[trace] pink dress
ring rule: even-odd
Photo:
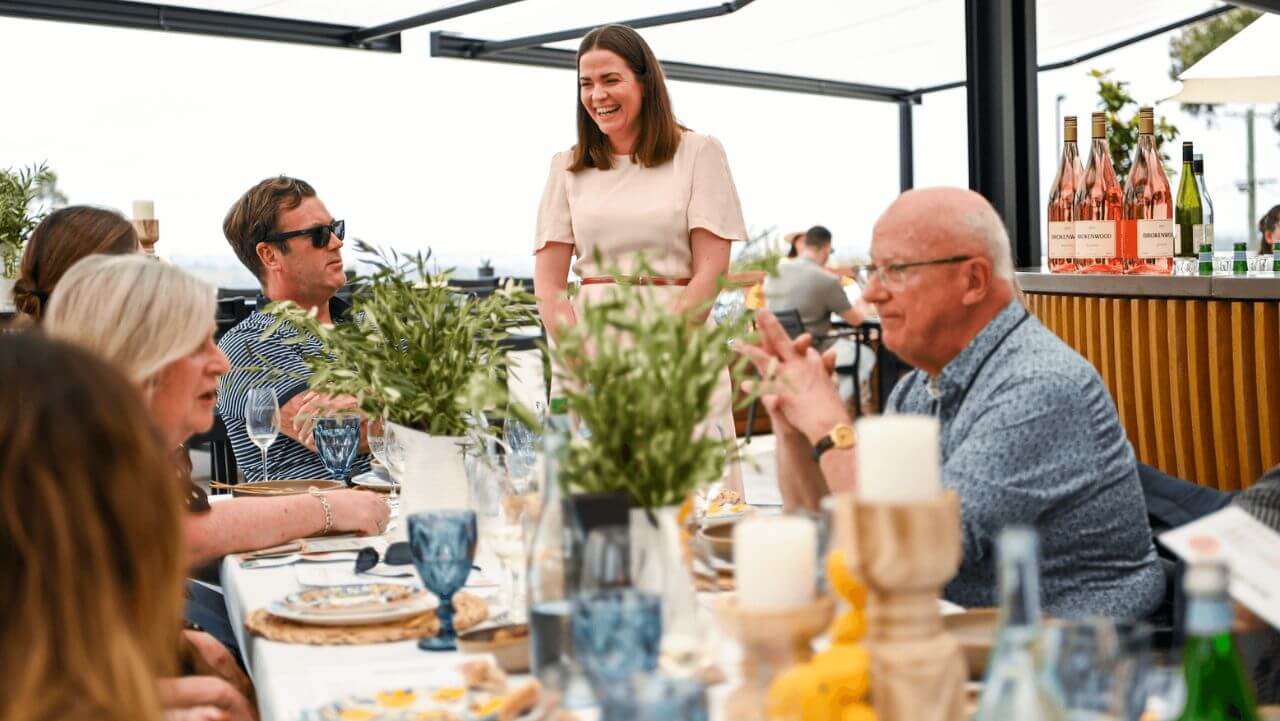
[[[638,274],[641,256],[648,265],[651,274],[671,278],[692,277],[691,231],[699,226],[728,241],[746,240],[746,230],[741,205],[723,147],[714,137],[686,131],[671,162],[648,169],[632,161],[630,156],[614,156],[615,168],[604,170],[589,168],[575,174],[568,171],[573,152],[565,151],[554,155],[538,213],[535,254],[549,242],[574,244],[575,270],[580,277],[606,276],[615,268],[626,274]],[[711,416],[704,423],[706,433],[723,433],[726,438],[735,438],[731,407],[732,385],[726,370]],[[575,310],[612,293],[640,291],[615,285],[583,285],[574,301]],[[667,297],[672,307],[685,288],[677,286],[644,286],[643,291]],[[737,465],[729,470],[728,485],[741,491]]]

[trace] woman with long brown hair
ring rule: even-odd
[[[181,537],[182,488],[174,482],[164,445],[136,389],[121,374],[82,350],[32,334],[0,334],[0,385],[6,392],[0,407],[0,579],[0,673],[5,689],[0,695],[0,717],[8,721],[159,721],[162,702],[156,679],[176,673],[182,615],[185,560]]]
[[[641,35],[623,25],[610,25],[594,29],[584,37],[577,52],[577,145],[554,156],[538,214],[535,254],[535,286],[540,315],[553,342],[563,327],[576,324],[576,309],[621,291],[612,274],[616,271],[630,277],[627,282],[663,298],[672,312],[694,314],[703,319],[718,289],[717,281],[728,272],[731,242],[747,239],[742,210],[723,147],[716,139],[683,128],[674,115],[662,67]],[[726,437],[733,436],[730,377],[726,371],[708,425],[715,424]],[[572,301],[567,297],[568,273],[576,255],[575,271],[582,277],[582,289]],[[730,485],[741,487],[735,467],[731,472]]]
[[[139,250],[139,239],[131,223],[116,211],[90,206],[79,205],[62,208],[51,213],[33,230],[27,242],[21,264],[21,272],[12,292],[16,309],[38,323],[42,317],[51,293],[63,274],[80,259],[93,254],[118,254],[133,253]]]

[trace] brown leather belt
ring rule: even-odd
[[[692,278],[671,278],[652,276],[625,276],[618,278],[610,276],[596,276],[592,277],[584,277],[581,281],[581,285],[613,284],[663,286],[688,286],[691,282]]]

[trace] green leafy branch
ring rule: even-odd
[[[1108,126],[1108,142],[1113,166],[1119,183],[1123,186],[1130,168],[1138,140],[1140,124],[1137,102],[1130,93],[1127,82],[1111,79],[1112,69],[1103,71],[1095,69],[1089,73],[1098,83],[1099,106],[1106,114]],[[1167,175],[1171,175],[1170,155],[1162,150],[1165,143],[1173,141],[1177,137],[1178,129],[1160,117],[1156,123],[1154,137],[1157,153],[1163,164]],[[1128,117],[1122,117],[1122,113],[1130,105],[1136,106]]]
[[[40,223],[45,214],[31,212],[31,206],[44,192],[43,188],[52,186],[56,181],[56,175],[43,163],[25,168],[0,170],[0,258],[4,263],[0,277],[16,277],[24,244],[30,232]]]
[[[569,412],[590,431],[569,441],[561,471],[561,483],[571,492],[614,492],[626,494],[636,505],[649,508],[680,503],[697,487],[720,478],[725,462],[736,454],[735,444],[712,427],[708,434],[699,428],[710,415],[712,400],[727,367],[737,376],[747,362],[731,348],[731,341],[747,337],[748,320],[744,317],[715,326],[690,321],[700,314],[674,314],[658,294],[645,287],[624,287],[620,282],[617,292],[610,298],[586,304],[579,310],[577,325],[562,332],[553,353]]]
[[[501,382],[508,364],[501,342],[513,328],[537,323],[533,296],[509,281],[485,298],[477,298],[449,286],[450,271],[429,270],[430,251],[406,256],[356,241],[356,249],[374,269],[356,281],[364,286],[353,296],[352,321],[333,325],[320,324],[315,315],[290,302],[274,303],[265,310],[278,318],[263,334],[268,336],[286,322],[302,332],[288,342],[303,343],[307,334],[320,340],[324,353],[309,356],[310,387],[325,393],[354,395],[364,413],[435,435],[467,435],[476,402],[493,402],[506,396]]]

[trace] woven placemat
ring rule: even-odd
[[[415,616],[391,622],[351,626],[321,626],[298,623],[272,615],[267,609],[256,609],[245,619],[245,626],[250,632],[272,641],[313,645],[351,645],[413,640],[435,636],[439,630],[439,623],[434,610]],[[460,632],[475,626],[487,618],[489,610],[486,602],[480,597],[466,593],[458,593],[453,599],[455,628]]]

